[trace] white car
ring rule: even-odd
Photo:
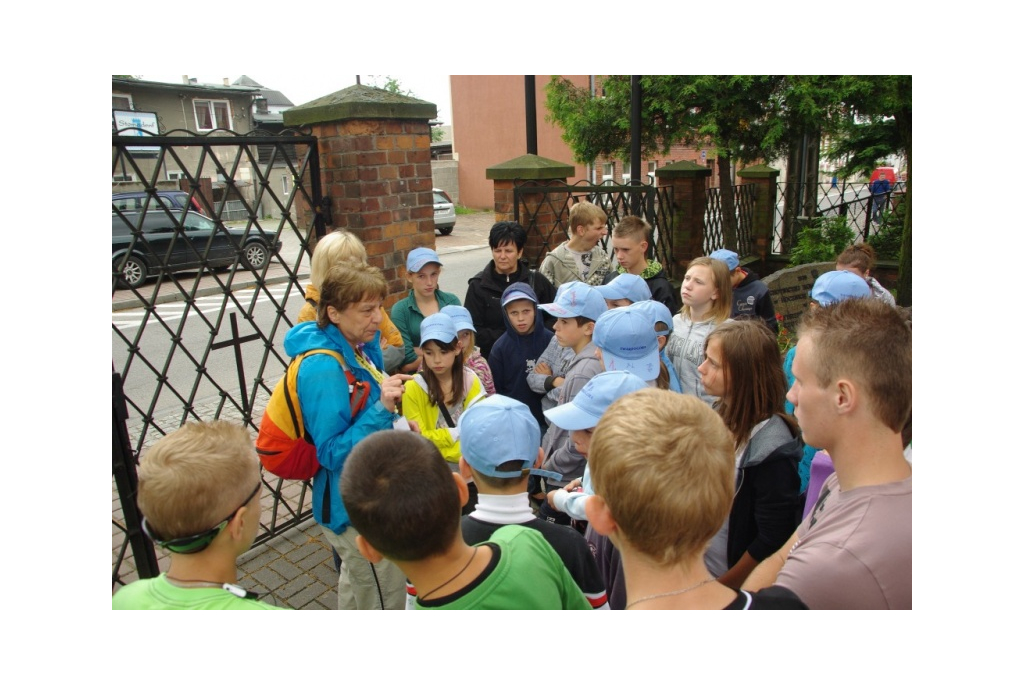
[[[448,195],[444,190],[437,188],[433,188],[434,214],[434,219],[435,227],[441,235],[446,236],[451,234],[454,228],[456,220],[455,206]]]

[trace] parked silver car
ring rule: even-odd
[[[450,235],[454,228],[456,220],[456,216],[454,204],[451,200],[450,196],[443,190],[438,188],[433,188],[434,216],[435,227],[442,236]]]

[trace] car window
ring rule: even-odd
[[[213,231],[215,227],[214,222],[194,212],[188,212],[185,217],[184,224],[187,229],[198,230],[206,230]]]
[[[435,192],[433,193],[434,199],[433,201],[435,204],[440,203],[448,203],[448,201],[441,193]]]

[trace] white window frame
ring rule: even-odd
[[[232,123],[231,103],[227,100],[211,99],[193,99],[193,108],[197,131],[211,131],[217,128],[224,128],[228,130],[233,130]],[[226,108],[226,121],[224,126],[219,126],[216,114],[216,104],[223,104]],[[199,110],[205,108],[213,125],[212,127],[202,127]]]
[[[282,187],[283,195],[287,195],[290,193],[289,182],[290,178],[286,175],[281,176],[282,182]]]
[[[111,177],[113,182],[133,182],[136,180],[135,175],[131,173],[125,174],[115,174]]]
[[[631,163],[627,161],[622,161],[622,175],[621,177],[623,186],[629,184],[631,177]]]
[[[134,104],[133,99],[131,94],[124,93],[120,93],[112,92],[112,109],[117,110],[127,110],[134,111]],[[127,107],[123,107],[113,104],[113,98],[121,98],[126,99],[128,103]]]
[[[181,180],[186,179],[186,175],[184,171],[172,170],[168,169],[166,172],[166,176],[167,180]]]
[[[605,162],[602,166],[602,183],[608,182],[610,181],[614,183],[614,162]]]

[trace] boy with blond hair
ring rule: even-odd
[[[822,447],[831,456],[835,471],[824,483],[813,509],[779,551],[762,561],[743,586],[754,589],[773,584],[795,591],[813,609],[912,609],[912,469],[903,454],[902,430],[910,417],[912,396],[912,333],[897,310],[881,300],[869,297],[848,299],[823,307],[812,307],[801,320],[798,330],[800,339],[792,368],[795,380],[787,396],[807,443]]]
[[[611,267],[610,259],[599,243],[607,234],[607,216],[601,208],[589,202],[578,202],[571,207],[569,214],[569,239],[547,254],[541,264],[539,271],[556,289],[565,282],[580,281],[593,286],[602,284]]]
[[[415,609],[588,609],[592,608],[553,549],[539,532],[517,525],[507,525],[496,530],[488,541],[472,546],[466,543],[461,532],[460,511],[469,498],[466,483],[461,475],[450,470],[437,448],[422,436],[408,431],[384,431],[367,437],[354,448],[345,465],[340,486],[352,523],[360,530],[355,541],[361,553],[373,565],[387,558],[400,568],[416,591]]]
[[[608,285],[617,275],[631,274],[644,279],[650,291],[650,299],[663,303],[671,312],[677,312],[680,306],[676,294],[676,290],[669,281],[667,273],[657,260],[646,257],[650,238],[650,226],[643,218],[631,215],[625,217],[617,224],[612,233],[611,241],[617,267],[606,276],[604,283]]]
[[[730,512],[734,486],[734,455],[732,438],[718,414],[695,397],[648,387],[628,394],[612,404],[597,425],[590,443],[589,463],[594,493],[584,504],[593,530],[611,539],[621,556],[626,585],[626,609],[797,609],[807,607],[791,592],[778,588],[755,594],[731,589],[717,582],[704,565],[704,550]]]
[[[252,610],[281,608],[256,601],[257,594],[237,586],[237,557],[249,549],[259,530],[261,481],[260,468],[251,437],[243,427],[224,421],[188,423],[160,440],[147,450],[139,465],[138,505],[143,517],[143,529],[156,545],[169,551],[170,565],[167,571],[154,578],[136,581],[120,589],[112,598],[112,609],[229,609]]]

